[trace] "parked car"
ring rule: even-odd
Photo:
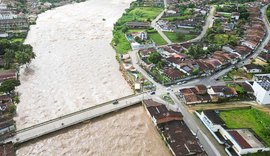
[[[165,90],[170,91],[172,90],[171,87],[169,87]]]
[[[115,100],[113,103],[114,105],[119,103],[118,100]]]
[[[151,92],[150,95],[154,95],[155,93],[156,92]]]

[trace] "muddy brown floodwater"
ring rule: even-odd
[[[21,94],[16,117],[17,128],[21,129],[42,122],[76,111],[111,100],[132,94],[132,91],[124,79],[119,71],[119,66],[115,58],[115,52],[110,45],[113,25],[116,21],[128,7],[132,0],[90,0],[82,3],[66,5],[46,12],[39,15],[35,25],[31,26],[26,42],[32,45],[37,57],[32,62],[27,70],[21,69],[20,79],[21,83],[17,90]],[[136,106],[107,116],[98,118],[87,123],[54,133],[23,145],[15,152],[20,156],[28,156],[35,155],[52,156],[69,155],[73,156],[113,155],[117,156],[144,155],[163,156],[170,154],[150,120],[147,116],[142,106]]]
[[[89,123],[76,126],[70,128],[45,137],[36,142],[29,142],[18,149],[18,155],[33,156],[38,156],[36,155],[45,156],[73,155],[82,156],[170,156],[170,153],[150,119],[141,105],[137,105],[119,112],[110,114],[90,121]]]

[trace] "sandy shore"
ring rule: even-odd
[[[113,24],[121,15],[125,8],[127,8],[132,0],[112,0],[108,1],[91,0],[77,4],[71,4],[48,11],[39,15],[36,25],[32,26],[25,43],[31,44],[37,56],[30,65],[30,69],[26,70],[21,69],[21,86],[16,90],[21,94],[20,99],[21,101],[17,108],[18,116],[16,117],[17,127],[19,129],[57,117],[72,112],[91,106],[131,94],[132,91],[118,70],[119,66],[115,58],[115,52],[109,44],[111,40]],[[106,21],[102,20],[105,17]]]

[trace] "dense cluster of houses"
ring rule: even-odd
[[[204,25],[205,21],[205,18],[210,9],[202,3],[200,1],[197,5],[197,1],[189,1],[187,5],[182,2],[172,0],[168,0],[170,1],[167,1],[168,9],[164,13],[162,17],[157,23],[158,27],[163,31],[194,31],[195,28],[200,28]],[[180,12],[180,11],[184,9],[178,7],[182,5],[185,6],[191,5],[189,4],[193,4],[193,8],[188,8],[189,11],[192,12],[192,15],[186,15],[191,17],[185,18],[177,18],[183,16]],[[172,20],[167,20],[167,18],[174,19]],[[196,3],[196,8],[195,6]]]
[[[218,114],[220,112],[216,110],[206,110],[201,112],[197,112],[197,115],[217,141],[225,146],[225,150],[228,154],[229,155],[238,156],[246,154],[261,152],[266,151],[270,151],[270,149],[266,144],[252,129],[244,128],[231,129],[227,128],[224,122],[220,117]]]
[[[125,55],[121,55],[120,60],[121,61],[120,66],[120,71],[122,71],[124,77],[129,84],[134,90],[135,91],[139,92],[142,91],[152,90],[154,87],[154,85],[149,81],[142,76],[136,69],[132,64],[132,62],[131,58],[129,54],[123,54]]]
[[[258,56],[258,60],[259,59],[264,62],[266,63],[270,63],[270,40],[264,48],[264,51]]]
[[[165,105],[159,103],[152,100],[144,100],[143,103],[148,115],[150,116],[153,122],[174,156],[193,155],[201,156],[205,156],[206,154],[202,149],[202,147],[199,142],[198,140],[187,126],[183,120],[183,116],[180,112],[176,112],[168,110]]]
[[[186,48],[186,45],[175,44],[163,46],[140,50],[139,54],[144,61],[149,57],[151,53],[157,52],[161,54],[162,58],[166,64],[164,69],[159,69],[161,74],[162,73],[167,77],[173,82],[183,81],[198,77],[199,76],[208,76],[231,65],[233,65],[251,55],[261,43],[266,33],[265,30],[265,26],[261,18],[261,14],[260,10],[258,6],[251,6],[247,8],[250,15],[249,20],[244,26],[244,33],[240,41],[237,46],[227,45],[223,46],[221,50],[213,52],[212,54],[203,59],[191,59],[186,55],[187,49],[193,43],[187,43],[189,44]],[[262,70],[260,67],[252,65],[248,65],[244,68],[251,73],[258,73]],[[241,13],[235,12],[229,14],[233,18],[234,24],[239,18]],[[147,61],[141,64],[149,71],[151,71],[151,68],[155,66],[152,64],[148,64]],[[269,53],[260,55],[260,57],[268,62]],[[207,49],[207,45],[205,48]]]
[[[15,122],[13,119],[13,115],[10,112],[14,107],[13,99],[12,99],[11,95],[4,94],[0,94],[0,140],[4,140],[4,139],[13,135],[14,135],[16,129]],[[16,70],[4,70],[0,72],[0,85],[3,81],[8,80],[17,79],[17,74]],[[10,143],[6,144],[0,145],[0,156],[1,154],[2,153],[6,153],[3,155],[7,155],[10,156],[15,155],[12,143]]]
[[[180,92],[180,97],[184,98],[185,101],[187,105],[196,104],[206,103],[213,102],[218,102],[223,100],[239,96],[237,91],[236,86],[241,88],[245,94],[250,95],[250,98],[252,98],[254,93],[254,91],[249,83],[245,82],[242,83],[235,83],[234,85],[230,86],[218,85],[220,86],[213,86],[197,85],[193,87],[185,88],[179,90]]]
[[[0,38],[7,37],[9,36],[11,32],[15,31],[20,32],[29,30],[28,29],[28,23],[27,19],[24,15],[18,14],[16,13],[16,9],[14,8],[7,7],[7,5],[3,3],[0,3]]]
[[[10,108],[14,106],[11,96],[6,94],[1,94],[0,97],[0,138],[6,137],[7,136],[13,133],[15,129],[15,124],[9,112]],[[0,72],[0,85],[3,81],[8,80],[15,79],[17,78],[17,74],[16,70],[5,70]]]
[[[234,53],[230,53],[222,51],[218,51],[214,52],[211,56],[206,59],[190,59],[187,55],[183,53],[186,49],[185,47],[179,44],[168,45],[154,48],[144,49],[139,51],[139,56],[143,59],[141,60],[146,60],[150,55],[152,53],[156,52],[160,53],[167,65],[162,69],[162,73],[173,81],[189,80],[189,79],[198,77],[199,76],[208,76],[216,72],[233,64],[235,64],[241,59],[238,55]],[[144,62],[142,65],[143,66],[150,71],[153,66],[152,64],[148,64]]]

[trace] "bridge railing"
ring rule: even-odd
[[[94,109],[110,104],[116,100],[120,101],[126,99],[133,97],[138,96],[144,93],[140,93],[138,94],[133,94],[120,98],[109,101],[93,106],[87,108],[74,112],[58,117],[41,123],[39,123],[29,127],[16,131],[16,133],[19,133],[42,126],[53,122],[61,120],[61,119],[70,117],[87,111]]]
[[[100,116],[100,114],[96,114],[88,118],[77,120],[71,124],[67,124],[66,126],[66,124],[62,126],[56,127],[53,129],[46,130],[46,132],[41,133],[33,135],[30,135],[30,137],[25,138],[21,140],[22,139],[16,140],[17,145],[19,143],[21,143],[37,138],[46,134],[48,134],[64,128],[66,128],[70,126],[75,125],[87,120]],[[116,105],[120,107],[116,108],[112,108],[111,110],[107,110],[102,113],[101,115],[107,114],[108,113],[113,112],[118,110],[132,105],[137,103],[139,102],[134,101],[132,102],[128,102],[126,106],[122,106]]]

